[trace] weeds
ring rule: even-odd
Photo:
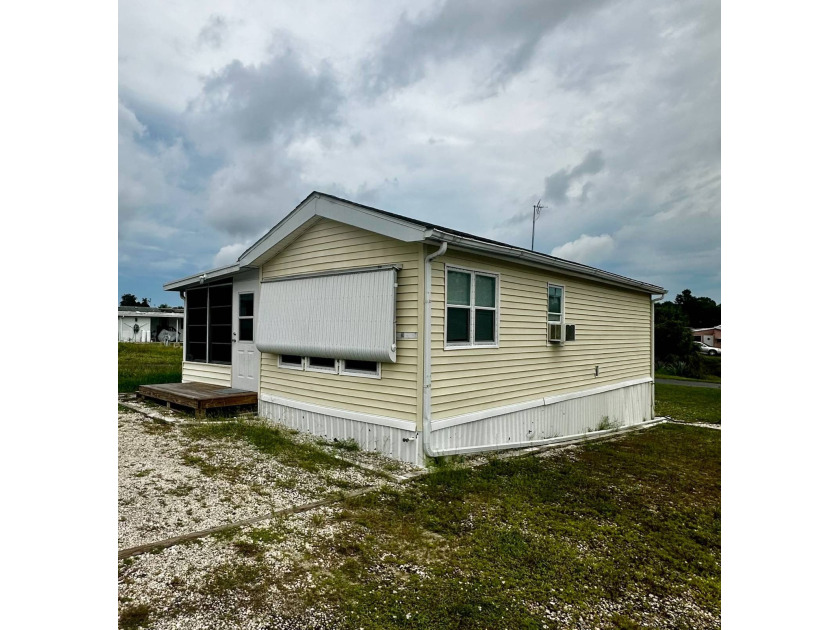
[[[308,471],[316,471],[326,468],[345,469],[351,465],[313,445],[299,442],[293,439],[290,433],[283,427],[255,421],[238,421],[221,424],[211,424],[190,426],[185,428],[186,435],[196,439],[236,439],[248,442],[261,452],[278,457],[286,464],[299,467]]]
[[[151,610],[149,606],[145,604],[131,605],[126,607],[120,612],[118,622],[118,628],[126,630],[133,630],[147,625],[149,621]]]
[[[346,561],[320,577],[318,596],[339,608],[348,627],[541,627],[545,620],[537,611],[537,605],[552,598],[574,612],[567,623],[572,626],[574,615],[592,617],[591,624],[627,630],[650,625],[629,597],[684,598],[712,618],[720,612],[720,434],[668,424],[619,440],[582,446],[573,461],[563,455],[498,459],[476,469],[441,467],[401,491],[385,490],[347,499],[338,518],[346,529],[339,540],[326,543]],[[706,624],[707,617],[686,621],[687,627]],[[607,609],[597,609],[601,601],[611,602]]]

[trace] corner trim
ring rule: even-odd
[[[267,393],[263,393],[259,396],[262,401],[285,406],[300,410],[356,421],[399,429],[412,432],[417,430],[416,423],[409,421],[363,413],[340,409],[289,399]]]

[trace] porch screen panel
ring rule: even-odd
[[[395,327],[397,270],[392,268],[359,272],[266,281],[262,282],[256,333],[256,345],[259,350],[268,353],[369,361],[396,362]]]
[[[231,364],[232,322],[233,294],[232,285],[213,286],[209,287],[209,347],[209,363]]]
[[[206,362],[207,356],[207,289],[198,289],[187,291],[186,296],[186,361]]]

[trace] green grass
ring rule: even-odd
[[[666,415],[680,421],[691,422],[721,423],[721,390],[716,388],[695,387],[672,384],[655,384],[655,413],[659,416]]]
[[[145,604],[133,605],[125,607],[119,615],[118,626],[120,629],[131,630],[147,626],[151,618],[149,618],[151,610],[149,606]]]
[[[338,566],[318,574],[318,590],[310,595],[310,602],[326,601],[337,607],[346,628],[542,628],[556,612],[552,627],[566,627],[586,618],[586,627],[617,628],[648,627],[659,613],[655,604],[674,597],[702,610],[701,618],[683,620],[683,628],[696,627],[720,616],[720,432],[665,424],[618,440],[581,447],[569,457],[497,459],[478,469],[441,469],[401,490],[373,493],[348,500],[341,519],[351,528],[315,555],[339,554]],[[420,565],[428,576],[423,579],[413,567]]]
[[[221,612],[217,625],[234,624],[241,607],[268,614],[292,627],[326,607],[330,612],[330,627],[376,630],[395,628],[509,628],[580,627],[625,630],[658,627],[681,628],[713,627],[720,624],[720,432],[690,426],[665,424],[600,443],[590,443],[541,457],[494,458],[476,469],[450,464],[404,485],[345,499],[338,512],[321,511],[311,516],[309,532],[334,531],[332,535],[304,533],[280,519],[251,530],[220,532],[213,537],[233,550],[236,555],[206,572],[194,592]],[[283,545],[304,534],[306,549],[288,555]],[[136,617],[164,618],[172,612],[145,609]],[[280,553],[288,562],[282,571],[271,558]],[[259,438],[270,452],[276,438]]]
[[[181,382],[182,349],[178,347],[147,343],[118,343],[118,392],[135,392],[139,385],[160,383]]]
[[[279,426],[255,421],[239,421],[232,422],[196,425],[185,427],[186,434],[196,439],[242,440],[249,443],[262,452],[277,457],[285,464],[299,467],[308,471],[314,471],[326,468],[348,468],[350,464],[327,453],[316,446],[296,441],[289,430]]]
[[[692,378],[673,375],[658,371],[654,373],[656,378],[687,381],[704,382],[721,383],[721,377],[711,375],[701,378]]]

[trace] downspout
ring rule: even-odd
[[[655,417],[655,336],[655,303],[663,299],[667,293],[667,290],[657,298],[651,300],[651,380],[651,415],[650,417],[652,421]]]
[[[424,454],[429,457],[439,457],[441,453],[434,451],[431,446],[431,336],[431,298],[432,284],[431,261],[436,258],[446,253],[448,244],[444,241],[439,249],[425,258],[424,279],[425,295],[424,299],[423,370],[423,392],[422,425]]]

